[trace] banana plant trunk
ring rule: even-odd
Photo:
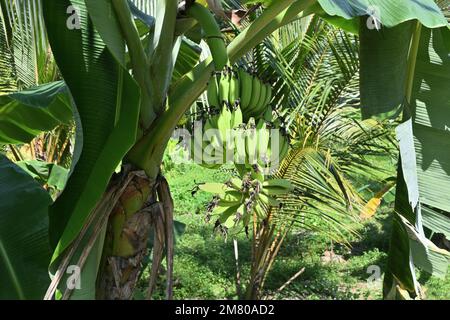
[[[129,300],[133,298],[133,294],[142,271],[144,258],[149,255],[149,238],[151,229],[154,228],[153,255],[148,297],[150,298],[154,289],[164,255],[164,247],[166,252],[167,270],[167,298],[172,299],[173,241],[173,203],[167,181],[160,175],[149,177],[142,171],[134,170],[135,173],[132,180],[125,189],[111,213],[108,223],[100,271],[97,281],[97,299],[112,300]]]

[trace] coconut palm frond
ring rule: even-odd
[[[2,55],[6,54],[11,71],[13,69],[15,87],[20,90],[35,85],[50,82],[56,80],[57,76],[57,68],[52,56],[46,36],[45,27],[42,14],[42,5],[41,0],[18,0],[12,1],[4,0],[0,0],[0,33],[4,40],[2,43]],[[1,72],[5,72],[4,65]],[[4,91],[3,86],[0,90]]]
[[[6,94],[11,93],[17,90],[16,71],[13,64],[11,63],[14,59],[13,54],[8,44],[7,37],[7,31],[4,24],[0,24],[0,87],[0,94]],[[3,16],[0,16],[0,19],[3,21]],[[0,15],[3,13],[0,9]]]
[[[396,146],[392,131],[375,120],[361,120],[359,113],[359,74],[358,39],[324,23],[315,17],[307,26],[304,34],[291,43],[281,46],[282,41],[274,36],[255,50],[255,69],[264,74],[265,80],[271,82],[276,89],[275,105],[278,113],[282,115],[292,139],[293,149],[282,163],[276,176],[292,181],[295,187],[295,192],[280,199],[284,204],[282,208],[271,208],[269,213],[273,222],[277,221],[281,228],[287,223],[301,226],[302,229],[325,233],[332,239],[343,241],[347,232],[353,232],[358,225],[357,214],[361,208],[363,201],[350,182],[353,175],[358,174],[372,175],[378,169],[368,157],[389,154],[396,158]]]
[[[273,221],[284,223],[292,223],[304,229],[323,233],[337,241],[345,241],[345,235],[349,232],[354,234],[357,218],[355,214],[361,206],[362,200],[342,173],[338,163],[332,158],[330,154],[322,151],[312,146],[304,146],[298,143],[283,161],[276,176],[291,181],[295,188],[291,194],[283,196],[279,199],[283,204],[281,208],[272,208],[270,213]]]

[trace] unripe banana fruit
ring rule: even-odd
[[[237,178],[233,178],[222,186],[216,183],[203,184],[198,187],[202,190],[214,194],[214,198],[208,206],[209,214],[217,219],[216,225],[221,224],[226,230],[238,227],[239,223],[242,227],[246,227],[251,220],[250,218],[255,212],[259,221],[264,220],[267,216],[267,211],[269,207],[279,207],[283,203],[275,197],[292,192],[293,188],[289,181],[279,179],[260,181],[256,179],[252,180],[252,176],[247,176],[243,179]]]
[[[210,107],[214,107],[219,108],[221,105],[219,98],[219,86],[218,82],[217,77],[216,75],[213,75],[208,84],[207,91],[207,96],[208,102]]]
[[[252,86],[253,80],[250,74],[245,71],[245,70],[241,68],[238,72],[240,84],[241,93],[240,98],[240,104],[242,109],[245,114],[250,106],[250,102],[252,97]]]

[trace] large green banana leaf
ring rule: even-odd
[[[47,209],[51,202],[51,198],[45,190],[24,171],[0,154],[0,267],[0,299],[42,299],[49,282],[47,267],[51,257],[50,246],[48,242],[48,220]]]
[[[397,193],[397,197],[407,198],[408,201],[399,202],[395,210],[411,222],[415,223],[418,234],[423,234],[422,225],[438,233],[449,228],[450,220],[447,215],[440,214],[433,209],[450,212],[450,135],[447,126],[450,120],[450,98],[448,90],[450,86],[450,29],[446,28],[436,29],[423,28],[417,58],[411,102],[412,119],[402,125],[410,125],[410,134],[400,145],[401,154],[404,158],[409,153],[409,159],[403,159],[401,170],[404,178],[402,182],[406,188]],[[427,243],[424,237],[415,237],[410,228],[406,224],[404,229],[408,232],[409,243],[414,264],[419,267],[437,276],[444,278],[450,265],[450,253],[444,250],[436,250],[431,243]],[[406,260],[402,262],[393,258],[395,263],[406,264]],[[402,283],[402,277],[392,273]],[[415,215],[411,215],[411,207],[415,210]]]
[[[405,47],[402,52],[398,52],[399,58],[389,57],[389,51],[382,52],[378,51],[380,58],[375,60],[376,67],[371,66],[367,57],[371,55],[370,49],[376,50],[383,49],[388,42],[387,38],[366,35],[375,31],[361,29],[362,39],[372,39],[372,41],[361,41],[361,53],[366,55],[366,64],[361,63],[362,73],[368,76],[361,80],[361,94],[369,92],[362,107],[369,109],[363,112],[366,116],[379,114],[390,115],[398,114],[399,104],[404,105],[404,117],[406,121],[396,130],[399,141],[401,158],[398,178],[394,221],[384,290],[385,296],[391,298],[396,297],[397,287],[414,295],[419,291],[414,272],[414,265],[437,276],[444,277],[450,264],[450,252],[438,248],[424,236],[423,225],[433,231],[447,236],[450,228],[450,218],[446,212],[450,212],[450,136],[448,124],[450,123],[450,98],[448,89],[450,85],[450,29],[446,27],[435,29],[422,27],[418,52],[415,63],[408,64],[415,68],[410,107],[406,103],[406,75],[412,70],[407,70]],[[384,85],[374,86],[375,82],[391,84],[397,88],[390,91]],[[403,24],[393,29],[405,27],[403,38],[407,39],[407,24]],[[397,77],[393,76],[390,69],[396,69],[398,73]],[[378,105],[382,100],[383,106]]]
[[[346,19],[373,14],[384,27],[392,27],[407,21],[417,19],[424,25],[429,28],[444,27],[447,23],[446,19],[437,5],[434,0],[343,0],[318,0],[324,11],[331,16],[339,16]]]
[[[414,142],[417,155],[417,172],[421,203],[450,213],[450,89],[450,28],[441,28],[435,30],[423,29],[420,49],[418,54],[412,100],[412,107],[414,111],[413,122]]]
[[[384,0],[351,0],[347,1],[335,0],[317,0],[325,13],[332,17],[336,17],[332,23],[341,27],[348,27],[350,22],[341,19],[353,19],[361,16],[359,25],[361,44],[361,84],[361,101],[363,117],[367,118],[376,115],[381,118],[393,117],[401,112],[404,99],[405,86],[407,67],[407,59],[414,24],[412,20],[418,20],[424,25],[430,28],[442,27],[447,25],[447,20],[436,3],[432,0],[400,0],[396,1]],[[368,15],[373,15],[380,24],[377,28],[368,24]]]
[[[0,96],[0,144],[7,144],[28,143],[37,135],[42,132],[51,130],[58,125],[69,123],[73,117],[70,99],[65,85],[63,81],[60,81],[34,87],[7,95]]]
[[[360,75],[361,89],[360,87],[361,101],[361,109],[363,118],[368,118],[375,115],[380,118],[387,118],[396,116],[401,112],[405,96],[405,88],[407,72],[407,66],[408,56],[414,23],[413,21],[409,21],[391,28],[384,28],[380,31],[373,29],[368,29],[364,23],[360,23],[360,62],[361,68]]]
[[[109,180],[122,159],[136,140],[140,96],[138,87],[120,61],[125,49],[123,40],[115,36],[103,41],[98,32],[99,26],[94,26],[88,15],[85,0],[62,0],[60,1],[45,1],[43,5],[45,22],[50,43],[57,63],[63,77],[72,95],[80,117],[83,136],[83,147],[79,160],[69,178],[66,188],[50,209],[50,236],[52,245],[56,248],[52,259],[54,263],[80,232],[89,214],[106,189]],[[76,13],[80,20],[80,28],[71,30],[65,25],[71,15],[67,13],[67,8],[72,5],[78,9]],[[116,43],[113,50],[108,50],[105,41],[111,42],[122,41],[122,46]],[[104,22],[108,24],[111,20],[105,18]],[[106,2],[98,1],[99,5]],[[122,52],[118,51],[121,46]],[[106,10],[102,12],[111,13]]]

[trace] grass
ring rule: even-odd
[[[299,230],[290,235],[286,240],[267,280],[264,293],[267,299],[381,299],[381,278],[377,281],[368,281],[374,270],[384,270],[386,263],[390,231],[393,193],[386,199],[374,218],[364,223],[360,231],[360,237],[350,239],[351,248],[336,243],[332,243],[323,235],[303,232]],[[213,232],[213,223],[207,224],[204,220],[204,209],[211,196],[200,192],[192,196],[191,191],[198,182],[225,182],[231,174],[230,168],[216,171],[205,169],[196,165],[181,165],[174,168],[166,174],[172,189],[175,205],[175,219],[187,225],[182,237],[177,238],[174,262],[174,299],[237,299],[235,284],[235,265],[232,241],[228,241]],[[418,272],[418,279],[424,286],[428,299],[450,299],[450,276],[443,280]],[[238,238],[242,278],[246,279],[249,273],[250,257],[250,242],[243,233]],[[331,250],[341,258],[340,262],[327,263],[322,261],[324,253]],[[288,279],[304,267],[305,272],[282,291],[276,292]],[[157,298],[164,298],[164,278],[161,283]],[[144,287],[148,271],[140,285]],[[375,190],[380,186],[375,185],[371,188]]]

